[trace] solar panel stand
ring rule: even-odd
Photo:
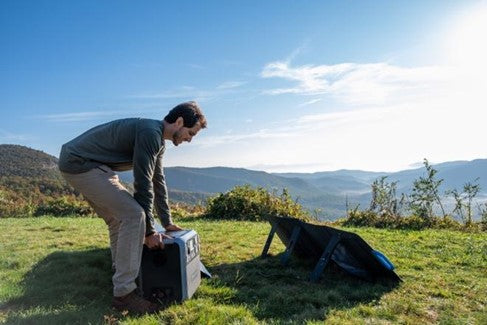
[[[281,258],[281,264],[286,265],[298,239],[301,231],[301,227],[297,224],[293,229],[291,237],[289,242],[284,253]]]
[[[340,242],[341,238],[340,234],[334,234],[325,249],[317,263],[314,270],[313,271],[310,276],[310,281],[313,282],[317,282],[319,279],[325,268],[328,264],[335,249],[339,242]]]
[[[266,257],[272,241],[278,225],[277,224],[273,224],[271,230],[269,234],[266,242],[261,255],[262,258]]]

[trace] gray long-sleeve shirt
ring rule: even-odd
[[[59,168],[62,172],[76,174],[86,172],[103,164],[108,166],[116,171],[123,171],[133,169],[134,181],[134,197],[144,210],[146,215],[146,235],[154,232],[154,220],[152,210],[154,205],[163,225],[166,226],[172,223],[168,201],[167,189],[163,172],[162,159],[165,148],[163,136],[163,122],[158,120],[135,118],[127,118],[113,121],[94,127],[62,146],[59,161]]]

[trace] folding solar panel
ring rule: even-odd
[[[272,228],[261,256],[266,256],[275,232],[287,248],[281,258],[282,263],[286,264],[291,254],[301,258],[311,259],[316,262],[316,266],[310,276],[310,281],[318,281],[321,274],[330,261],[332,261],[345,271],[351,274],[370,281],[374,281],[382,279],[390,279],[394,281],[402,281],[393,270],[393,264],[382,254],[374,250],[359,236],[353,233],[322,225],[317,225],[306,223],[297,219],[285,217],[272,217],[268,219],[272,226]]]

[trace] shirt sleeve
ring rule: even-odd
[[[134,197],[144,210],[146,217],[146,235],[155,232],[153,213],[152,213],[154,198],[154,193],[152,180],[154,173],[157,158],[161,145],[161,134],[150,129],[148,130],[142,130],[137,134],[134,146],[133,168],[134,178]]]
[[[168,200],[168,193],[162,163],[162,159],[164,151],[161,151],[157,157],[156,162],[154,175],[153,179],[153,183],[155,195],[155,205],[156,211],[164,227],[173,223],[172,220]]]

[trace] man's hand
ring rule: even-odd
[[[144,244],[147,246],[151,249],[164,249],[164,244],[163,239],[166,238],[172,238],[171,236],[159,233],[158,234],[157,232],[145,237]]]
[[[155,232],[155,233],[145,237],[144,243],[148,248],[153,249],[164,249],[164,243],[162,237],[160,233]]]
[[[183,229],[175,224],[171,224],[164,227],[166,231],[178,231],[183,230]]]

